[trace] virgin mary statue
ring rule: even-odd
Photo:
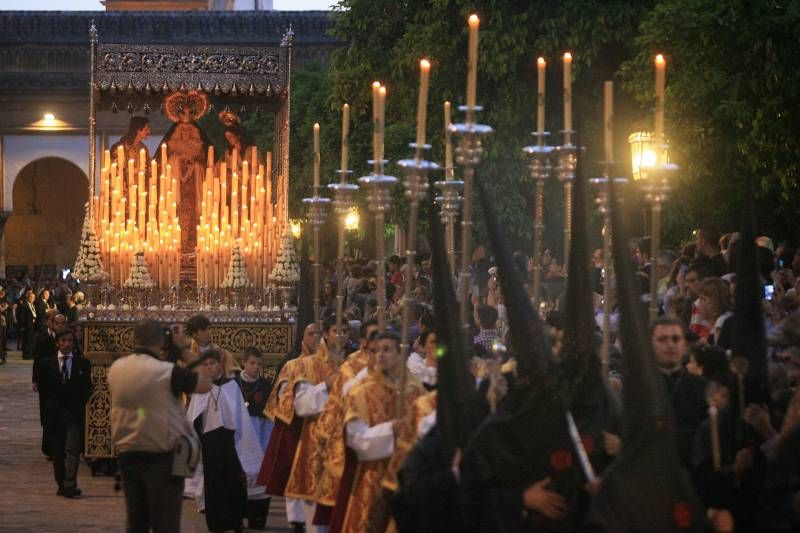
[[[196,282],[196,261],[197,227],[202,195],[202,186],[207,160],[208,147],[213,144],[196,122],[208,110],[208,100],[205,94],[195,91],[173,93],[165,99],[165,110],[167,115],[174,123],[160,143],[166,143],[168,160],[172,173],[178,184],[177,210],[181,231],[181,261],[180,274],[181,282]]]

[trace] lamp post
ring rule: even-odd
[[[658,279],[656,271],[658,254],[660,249],[661,215],[663,203],[667,200],[670,189],[669,184],[669,177],[678,169],[676,165],[666,162],[667,158],[665,154],[665,162],[658,164],[658,153],[668,154],[668,145],[657,146],[655,134],[647,132],[634,132],[627,138],[631,147],[632,169],[633,178],[640,186],[644,194],[644,200],[651,206],[651,245],[650,253],[651,257],[650,288],[650,298],[648,310],[649,319],[651,323],[658,317]]]

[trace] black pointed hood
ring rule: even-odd
[[[603,481],[593,501],[588,520],[591,525],[599,525],[607,531],[645,531],[652,532],[703,531],[703,510],[690,479],[680,464],[674,432],[674,418],[664,379],[659,374],[645,322],[646,311],[636,291],[636,284],[627,252],[628,233],[622,222],[622,216],[612,183],[610,203],[612,207],[613,255],[620,312],[620,336],[622,347],[623,387],[623,450],[603,475]]]
[[[437,339],[437,425],[442,436],[448,458],[456,448],[463,448],[469,436],[477,425],[474,380],[470,372],[471,349],[467,349],[457,313],[458,306],[453,287],[446,255],[443,229],[436,210],[432,201],[429,210],[429,220],[432,236],[432,247],[433,295],[435,314],[435,328]]]
[[[747,403],[765,404],[769,402],[765,323],[761,305],[763,288],[759,272],[755,227],[752,180],[748,178],[746,186],[746,203],[743,210],[741,238],[738,247],[734,313],[733,318],[733,339],[732,354],[734,359],[740,357],[748,360],[748,370],[745,381]]]
[[[298,286],[298,303],[297,326],[295,342],[295,348],[299,355],[304,332],[306,327],[314,321],[313,304],[313,280],[312,269],[309,258],[310,238],[307,231],[303,231],[301,236],[300,265],[300,280]]]
[[[533,383],[544,379],[547,368],[552,359],[550,342],[544,326],[537,312],[532,305],[520,273],[514,263],[511,251],[506,241],[494,210],[490,203],[483,185],[478,179],[475,183],[487,230],[489,242],[497,264],[499,279],[508,317],[511,350],[517,359],[517,373],[521,381]]]

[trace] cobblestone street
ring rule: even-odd
[[[0,470],[2,477],[0,484],[0,532],[79,532],[124,531],[125,509],[123,494],[114,490],[114,478],[106,476],[92,477],[86,463],[82,462],[78,477],[78,484],[83,493],[83,498],[72,500],[57,496],[51,465],[41,453],[41,431],[38,412],[38,397],[31,389],[31,361],[22,360],[19,352],[9,352],[8,364],[0,366]],[[207,532],[203,514],[196,513],[194,501],[184,500],[182,519],[182,532]],[[287,531],[283,499],[278,499],[272,503],[267,531],[278,532]]]

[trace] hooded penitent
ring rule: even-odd
[[[625,244],[628,240],[612,184],[610,201],[612,208],[613,252],[621,315],[620,326],[623,374],[623,447],[619,456],[603,474],[600,486],[593,500],[585,530],[628,533],[632,531],[653,533],[703,530],[703,511],[687,473],[681,467],[675,442],[674,417],[664,381],[659,375],[651,345],[648,339],[643,307],[635,292],[635,283]]]
[[[531,304],[482,183],[476,182],[490,243],[497,262],[499,278],[509,318],[511,353],[516,357],[518,374],[500,408],[479,426],[465,452],[465,492],[471,505],[481,510],[481,523],[474,526],[485,531],[514,531],[534,528],[540,531],[574,531],[579,527],[578,504],[583,478],[569,435],[566,422],[566,404],[561,389],[561,380],[551,361],[551,348],[545,328]],[[557,491],[566,499],[568,508],[564,519],[556,522],[548,520],[534,512],[524,517],[520,504],[523,491],[536,482],[547,477],[552,479],[552,489]]]
[[[597,350],[590,265],[587,184],[581,157],[577,159],[576,178],[573,185],[572,214],[572,235],[570,240],[569,267],[564,314],[565,318],[564,338],[560,356],[565,395],[569,402],[570,409],[580,431],[585,448],[596,468],[604,467],[608,460],[600,445],[603,430],[617,433],[618,403],[610,393],[601,372],[601,364]]]

